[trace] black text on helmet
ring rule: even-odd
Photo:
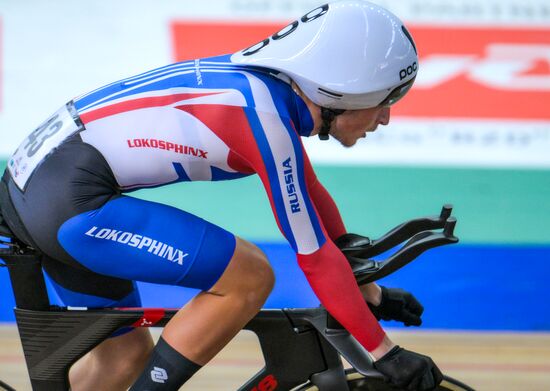
[[[401,69],[399,73],[400,79],[401,80],[402,80],[413,73],[417,71],[417,62],[413,62],[413,64],[409,65],[407,68]]]

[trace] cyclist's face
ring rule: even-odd
[[[359,138],[364,138],[368,132],[374,132],[379,125],[388,125],[390,118],[390,107],[386,106],[377,106],[379,107],[357,110],[349,110],[335,117],[331,127],[330,134],[335,138],[343,145],[347,147],[353,146]]]

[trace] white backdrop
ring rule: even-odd
[[[179,19],[256,21],[261,20],[290,21],[320,4],[316,0],[211,0],[207,1],[175,0],[148,1],[144,0],[90,1],[0,0],[0,157],[6,157],[15,149],[22,138],[62,104],[73,97],[102,85],[173,61],[170,40],[169,21]],[[395,117],[388,128],[369,137],[348,153],[341,153],[341,147],[334,142],[324,143],[308,140],[307,145],[313,161],[332,163],[506,166],[548,168],[550,164],[550,123],[546,120],[449,119]],[[525,26],[550,28],[550,4],[549,0],[449,1],[396,0],[392,1],[378,1],[410,23],[436,25]],[[432,62],[424,73],[422,68],[415,88],[428,88],[443,65]],[[541,88],[550,92],[550,72],[542,80]],[[541,51],[548,50],[547,59],[550,65],[550,44]],[[316,148],[310,148],[311,141],[316,143]],[[490,68],[489,75],[499,70]]]

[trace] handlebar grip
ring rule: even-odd
[[[407,221],[395,227],[378,239],[371,241],[370,245],[364,246],[351,254],[357,257],[368,258],[378,255],[409,239],[420,232],[431,230],[444,228],[451,215],[453,207],[451,204],[444,204],[439,215],[420,218]]]
[[[445,236],[449,236],[447,237],[453,236],[455,227],[457,222],[457,219],[454,217],[448,217],[446,221],[443,232]]]
[[[357,249],[352,246],[341,248],[351,266],[357,281],[360,285],[372,282],[384,277],[398,270],[414,260],[421,254],[429,249],[444,245],[457,243],[459,239],[454,235],[457,219],[450,215],[452,211],[452,206],[446,203],[443,207],[439,216],[411,220],[398,226],[378,240],[372,241],[372,245],[365,241]],[[402,247],[387,259],[378,261],[369,258],[402,242],[407,239],[409,240]],[[422,229],[428,226],[437,229],[443,229],[442,233]],[[358,239],[351,237],[352,242]],[[411,237],[410,232],[416,232]]]

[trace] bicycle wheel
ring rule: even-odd
[[[398,390],[379,379],[367,378],[363,375],[358,373],[355,369],[348,369],[346,372],[348,386],[350,391],[398,391]],[[475,391],[474,389],[448,376],[444,376],[444,379],[441,384],[437,387],[436,391]],[[308,382],[308,383],[297,388],[293,391],[320,391],[317,387]]]
[[[5,391],[16,391],[16,390],[5,383],[4,382],[0,380],[0,390]]]

